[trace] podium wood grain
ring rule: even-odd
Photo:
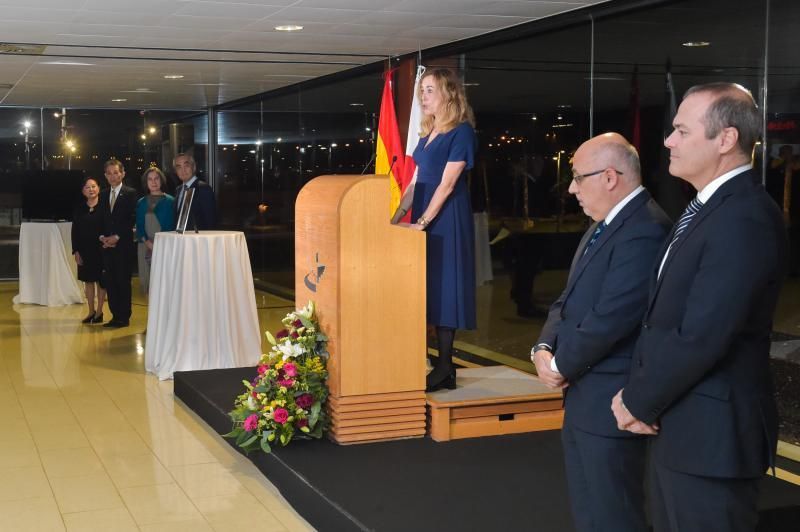
[[[391,225],[389,221],[389,185],[387,176],[336,175],[319,177],[309,182],[300,192],[297,199],[295,237],[296,268],[295,285],[297,306],[303,306],[310,300],[315,300],[321,325],[329,337],[329,387],[331,395],[330,407],[333,413],[411,407],[425,404],[425,237],[423,233]],[[336,427],[336,420],[342,417],[334,415],[333,438],[343,443],[353,441],[355,427]],[[406,422],[397,424],[398,437],[408,437],[409,426]],[[357,430],[369,433],[369,423]]]

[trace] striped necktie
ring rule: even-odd
[[[693,218],[702,207],[704,203],[695,197],[689,204],[679,219],[675,227],[675,230],[672,241],[670,243],[669,249],[671,249],[679,239],[681,235],[689,225]]]
[[[603,231],[607,226],[604,220],[597,225],[597,226],[586,246],[583,254],[585,255],[593,244],[596,242]]]

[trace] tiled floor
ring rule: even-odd
[[[184,406],[173,399],[172,381],[161,381],[145,373],[143,363],[146,305],[137,295],[131,327],[115,330],[79,324],[87,310],[79,305],[56,308],[10,304],[17,290],[17,283],[0,283],[0,531],[146,531],[261,530],[265,531],[312,530],[250,462],[236,452]],[[292,304],[257,292],[261,329],[275,329]]]

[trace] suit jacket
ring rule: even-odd
[[[632,355],[647,302],[650,271],[672,223],[645,189],[634,197],[615,217],[584,256],[584,247],[598,224],[593,224],[585,234],[576,252],[565,290],[551,307],[539,340],[553,347],[559,372],[570,381],[565,398],[565,421],[587,432],[611,437],[631,437],[631,433],[618,430],[610,405],[613,397],[628,381]]]
[[[188,231],[196,228],[200,230],[216,229],[216,202],[214,192],[210,185],[204,181],[196,179],[189,188],[194,189],[194,194],[186,228]],[[175,219],[179,220],[180,196],[178,195],[175,202]]]
[[[731,179],[717,190],[697,214],[668,255],[660,277],[656,275],[664,250],[653,272],[650,299],[637,347],[631,379],[624,389],[623,400],[633,416],[648,423],[660,422],[660,432],[653,442],[653,458],[670,469],[700,476],[738,478],[759,477],[774,460],[777,442],[777,417],[769,366],[770,335],[773,317],[786,263],[786,236],[779,210],[750,170]]]
[[[109,202],[110,188],[103,189],[100,194],[99,201],[103,216],[103,225],[102,232],[103,236],[118,235],[120,239],[115,249],[119,250],[124,253],[134,253],[134,241],[133,230],[135,222],[135,214],[137,202],[137,194],[136,190],[123,184],[117,197],[112,213]]]

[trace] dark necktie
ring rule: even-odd
[[[603,231],[607,226],[604,220],[597,225],[597,226],[586,246],[583,254],[585,255],[593,244],[596,242]]]
[[[668,249],[671,249],[679,239],[681,235],[689,225],[693,218],[702,207],[704,203],[695,197],[689,204],[679,219],[675,227],[675,231],[672,240]]]

